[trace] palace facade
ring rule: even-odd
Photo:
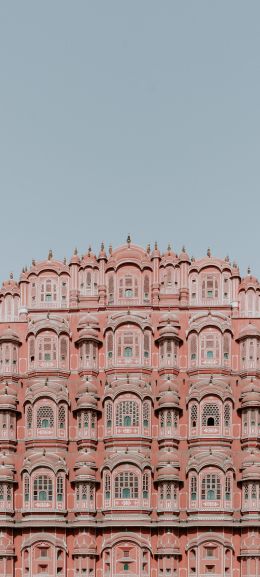
[[[226,577],[256,577],[260,574],[260,283],[251,273],[241,279],[237,263],[215,258],[208,252],[205,258],[194,260],[184,250],[177,256],[170,247],[162,254],[157,247],[144,249],[134,245],[129,237],[126,244],[106,253],[103,244],[97,256],[90,250],[82,258],[75,252],[69,263],[55,260],[51,252],[44,262],[32,261],[31,268],[23,270],[18,283],[11,276],[0,289],[0,577]]]

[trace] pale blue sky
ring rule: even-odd
[[[229,255],[239,263],[243,274],[250,263],[253,273],[260,275],[259,235],[260,183],[260,2],[252,0],[179,1],[157,0],[69,0],[0,0],[0,136],[1,246],[0,279],[6,277],[12,269],[17,275],[23,266],[46,256],[50,247],[58,258],[71,255],[76,245],[82,254],[90,243],[97,250],[102,240],[115,246],[124,242],[129,231],[134,242],[143,245],[157,240],[163,251],[170,240],[178,253],[184,243],[188,251],[198,257],[205,254],[209,245],[217,256]]]

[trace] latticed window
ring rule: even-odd
[[[224,423],[225,427],[230,427],[231,421],[231,411],[230,404],[226,403],[224,407]]]
[[[202,425],[205,426],[218,426],[220,423],[220,414],[219,407],[217,404],[209,403],[211,404],[206,404],[203,406],[202,419]]]
[[[33,486],[33,500],[36,501],[52,501],[53,497],[53,484],[51,478],[45,475],[42,475],[36,478],[35,478]]]
[[[223,337],[223,351],[224,359],[226,362],[229,358],[230,354],[230,335],[227,333],[225,333]]]
[[[150,405],[148,401],[144,401],[143,406],[143,424],[144,428],[148,428],[149,427],[150,417]]]
[[[191,361],[195,361],[197,358],[197,336],[193,334],[190,338],[190,355]]]
[[[32,428],[32,406],[30,405],[27,406],[26,418],[27,428],[30,429]]]
[[[64,429],[65,428],[66,420],[66,413],[64,405],[60,405],[59,407],[58,414],[58,425],[60,429]]]
[[[243,488],[244,490],[244,499],[247,500],[249,499],[249,488],[248,483],[245,483]]]
[[[113,354],[113,336],[112,332],[109,332],[107,338],[107,350],[108,358],[112,358]]]
[[[109,298],[109,302],[113,302],[114,298],[114,278],[113,274],[111,274],[108,279],[108,288]]]
[[[207,274],[202,276],[202,299],[205,299],[218,298],[218,279],[215,275],[211,274]]]
[[[56,361],[57,357],[57,353],[56,338],[53,336],[46,336],[39,339],[39,343],[38,356],[40,362],[43,361],[47,362],[52,361]]]
[[[191,500],[196,500],[197,498],[197,478],[194,474],[191,478],[190,484],[191,496]]]
[[[150,336],[148,332],[145,332],[144,337],[144,357],[147,358],[149,357],[150,353]]]
[[[60,344],[60,355],[61,361],[65,362],[67,360],[68,346],[67,338],[65,337],[61,337]]]
[[[145,473],[143,476],[143,498],[147,499],[148,497],[149,481],[148,473]]]
[[[257,485],[254,481],[252,484],[251,493],[251,498],[253,499],[257,499]]]
[[[116,476],[115,481],[115,499],[122,499],[130,498],[138,499],[138,476],[131,472],[122,472]]]
[[[3,501],[4,499],[4,486],[1,482],[0,484],[0,501]]]
[[[146,275],[144,277],[144,300],[148,300],[149,296],[149,277],[150,276]]]
[[[26,474],[24,477],[24,494],[25,502],[29,502],[30,488],[30,483],[29,476]]]
[[[139,409],[137,401],[126,400],[128,401],[122,401],[116,405],[116,426],[139,426]]]
[[[63,498],[63,478],[60,474],[57,478],[57,500],[58,502],[62,502]]]
[[[34,337],[31,337],[29,341],[29,356],[30,362],[34,362],[35,358],[35,341]]]
[[[106,403],[106,424],[107,428],[111,428],[112,426],[112,401],[111,403],[110,401]]]
[[[230,477],[226,477],[225,482],[225,500],[230,501],[231,499],[231,479]]]
[[[105,497],[106,499],[110,499],[111,491],[111,481],[110,474],[106,473],[108,474],[105,474],[104,486],[105,488]]]
[[[214,474],[208,474],[202,479],[202,483],[201,498],[204,500],[220,500],[221,496],[221,490],[220,479],[218,475]]]
[[[37,428],[52,428],[54,425],[54,416],[53,409],[49,406],[43,406],[38,409],[37,414]]]
[[[190,411],[191,419],[191,427],[194,428],[197,426],[198,410],[198,408],[196,404],[193,404],[191,407],[191,413]]]
[[[91,411],[91,429],[95,429],[96,425],[96,415],[95,411]]]

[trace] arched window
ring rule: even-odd
[[[68,352],[68,342],[67,337],[63,336],[60,339],[60,358],[61,366],[65,366],[67,362]]]
[[[147,330],[144,334],[144,358],[149,358],[150,354],[150,336],[148,331]]]
[[[37,411],[37,428],[53,428],[54,426],[54,416],[53,409],[49,406],[41,406]]]
[[[42,336],[37,338],[38,350],[38,358],[40,366],[56,366],[57,362],[57,336],[53,334],[48,334],[48,336]]]
[[[33,488],[33,500],[36,501],[52,501],[53,499],[53,483],[51,478],[46,475],[40,475],[34,479]]]
[[[57,284],[55,280],[53,279],[46,279],[46,280],[42,282],[40,292],[40,299],[43,304],[43,302],[50,303],[56,303],[57,301]]]
[[[219,293],[219,280],[217,275],[215,274],[203,274],[202,277],[201,291],[202,299],[208,301],[212,301],[218,299]]]
[[[131,472],[122,472],[118,474],[115,478],[115,499],[138,499],[139,493],[138,476]]]
[[[228,428],[230,427],[231,423],[231,407],[229,403],[225,403],[224,408],[224,426]]]
[[[221,364],[220,352],[221,348],[220,346],[221,342],[221,336],[219,332],[215,331],[209,331],[205,332],[203,331],[200,335],[200,359],[202,365],[217,365]]]
[[[111,273],[108,278],[108,303],[111,304],[114,302],[114,275],[115,274]]]

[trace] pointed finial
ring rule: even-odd
[[[150,246],[150,242],[149,244],[148,242],[146,250],[147,254],[150,254],[150,250],[151,250]]]
[[[64,266],[65,265],[67,264],[67,260],[66,257],[64,257],[63,262]]]
[[[156,240],[155,242],[154,249],[157,250],[158,250],[158,244]]]
[[[184,245],[182,247],[182,252],[186,253],[186,249]]]
[[[251,273],[251,269],[249,265],[247,271],[248,275],[252,274]]]
[[[111,242],[110,244],[109,247],[109,254],[112,255],[112,251],[113,251]]]
[[[50,249],[48,255],[48,260],[51,260],[53,258],[53,254],[52,249]]]
[[[75,257],[78,253],[77,247],[75,247],[74,252]]]
[[[127,243],[129,247],[131,243],[131,237],[129,233],[127,237]]]
[[[10,272],[10,279],[13,279],[13,272]]]
[[[91,246],[92,245],[89,245],[88,250],[88,256],[92,255],[91,254],[91,249],[92,251]]]
[[[168,245],[167,249],[170,254],[171,251],[171,243],[168,243]]]
[[[230,260],[228,254],[225,258],[225,262],[229,262]]]
[[[35,266],[36,262],[35,259],[32,259],[32,266]]]
[[[210,257],[211,257],[211,251],[209,247],[207,251],[207,256]]]
[[[191,262],[195,262],[195,257],[193,255],[191,258]]]
[[[104,243],[102,240],[101,245],[101,251],[104,251],[105,248]]]

